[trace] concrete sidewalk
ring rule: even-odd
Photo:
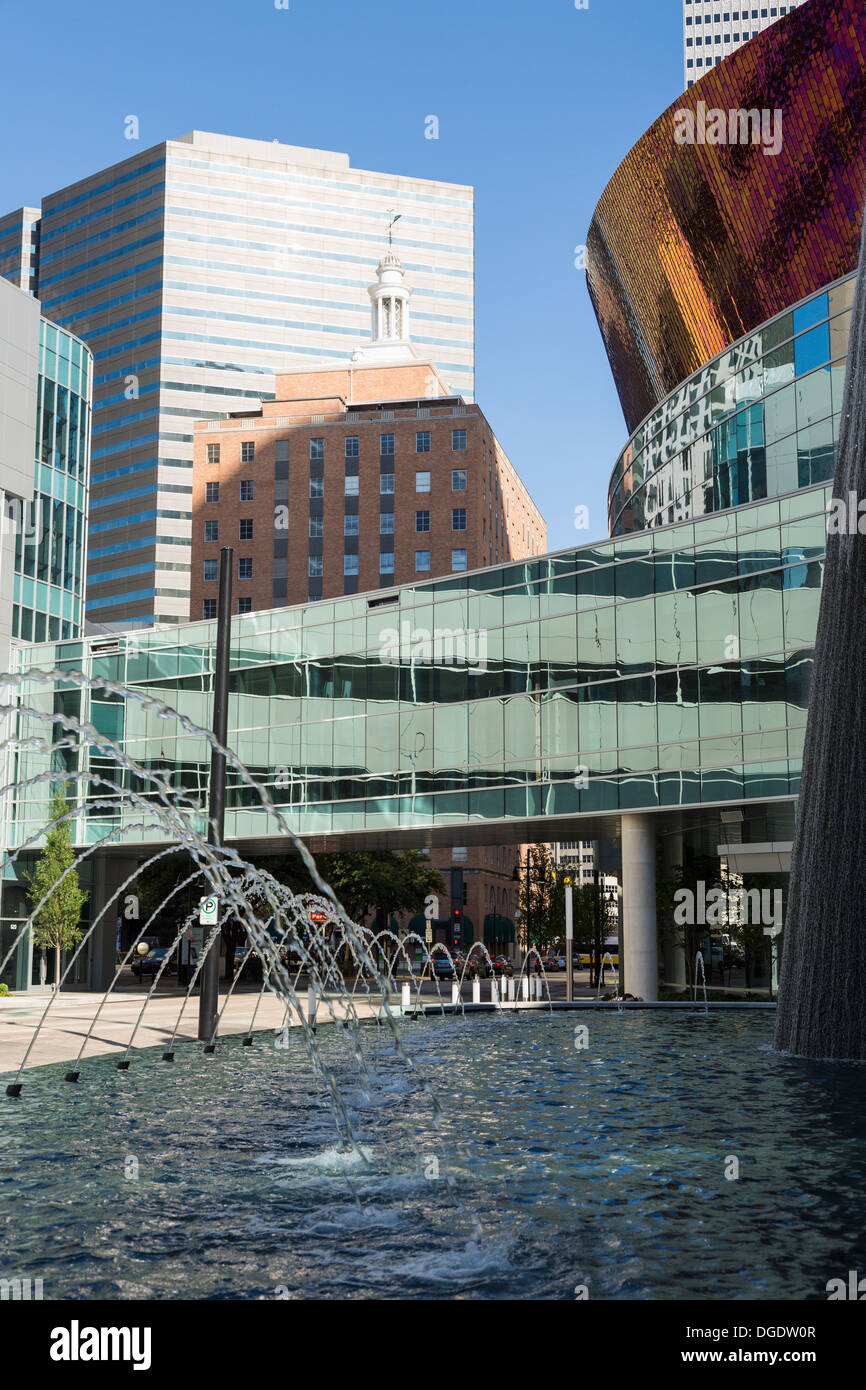
[[[47,1016],[26,1064],[28,1068],[76,1060],[92,1025],[94,1029],[83,1050],[82,1057],[116,1053],[119,1058],[127,1046],[145,998],[145,993],[113,995],[103,1006],[104,994],[62,993],[56,1001],[47,993],[17,995],[0,1000],[0,1073],[7,1082],[18,1068],[47,1007]],[[197,1039],[199,997],[186,998],[180,991],[154,997],[147,1005],[133,1042],[135,1050],[167,1044],[177,1025],[176,1042],[187,1042]],[[284,1005],[268,990],[260,1000],[259,992],[232,995],[218,1029],[218,1036],[247,1034],[255,1011],[255,1032],[267,1032],[286,1025],[300,1026],[301,1020],[296,1010],[287,1022]],[[352,1011],[335,999],[328,1004],[319,1000],[316,1024],[332,1023],[331,1008],[339,1021]],[[354,1004],[358,1018],[369,1019],[376,1017],[380,1002],[359,994]],[[224,994],[220,1000],[220,1010],[225,1002]]]

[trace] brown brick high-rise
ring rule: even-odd
[[[452,395],[430,396],[431,379],[444,391],[436,370],[421,363],[378,368],[360,367],[277,375],[277,400],[264,403],[255,414],[196,424],[194,454],[191,619],[215,614],[219,547],[232,544],[237,558],[235,589],[237,612],[264,609],[394,585],[544,552],[546,539],[545,523],[479,407]]]

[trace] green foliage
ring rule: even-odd
[[[178,852],[154,863],[140,873],[135,887],[139,900],[140,921],[145,922],[159,908],[175,887],[179,886],[191,873],[194,867],[190,856],[185,852]],[[203,878],[196,880],[170,898],[160,914],[179,921],[190,913],[208,888]],[[118,906],[123,907],[122,898]]]
[[[391,851],[343,852],[317,855],[317,864],[322,877],[330,885],[349,916],[355,922],[363,924],[372,911],[379,910],[389,915],[403,911],[416,912],[422,910],[427,895],[445,893],[441,874],[432,867],[420,851],[411,850],[400,854]],[[257,858],[256,863],[297,893],[318,891],[298,856]]]
[[[45,846],[32,873],[24,876],[33,910],[45,898],[34,919],[33,936],[34,946],[39,950],[51,949],[55,950],[57,969],[56,982],[59,982],[60,952],[73,948],[81,940],[80,916],[88,894],[81,889],[76,868],[62,878],[64,871],[74,865],[76,857],[72,843],[70,821],[62,819],[70,808],[66,798],[66,786],[55,789],[50,808],[51,826],[47,833]]]
[[[553,879],[553,865],[547,845],[537,844],[527,848],[527,859],[521,865],[518,901],[521,914],[520,931],[525,951],[531,945],[543,950],[553,944],[564,932],[564,899],[555,893]]]
[[[528,849],[528,869],[525,861],[521,866],[519,905],[522,913],[521,932],[524,947],[534,945],[542,951],[565,941],[565,879],[568,870],[563,866],[555,868],[546,845],[538,844]],[[616,929],[616,908],[605,898],[603,884],[572,885],[573,930],[575,951],[592,951],[595,941],[597,916],[601,942]]]
[[[4,983],[0,981],[0,998],[5,997],[15,997],[10,994],[8,986]]]

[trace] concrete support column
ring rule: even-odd
[[[664,980],[668,984],[685,988],[687,981],[685,951],[680,930],[672,922],[665,924],[663,940],[664,962]],[[681,831],[662,836],[662,874],[664,878],[673,878],[683,864],[683,839]]]
[[[116,971],[116,952],[117,920],[124,911],[124,891],[121,891],[108,908],[92,938],[88,987],[92,990],[100,991],[108,988]],[[119,889],[135,874],[138,860],[97,854],[93,855],[92,882],[89,905],[91,923]],[[135,893],[134,880],[125,891]]]
[[[622,845],[623,905],[625,984],[628,992],[648,1001],[658,1000],[658,957],[656,916],[655,831],[653,817],[648,814],[624,814],[621,820]]]

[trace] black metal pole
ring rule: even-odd
[[[216,740],[225,748],[228,735],[228,694],[230,659],[233,561],[234,553],[232,547],[222,547],[220,555],[220,576],[214,680],[212,731]],[[214,1037],[218,1013],[220,950],[218,937],[213,943],[200,973],[199,1039],[208,1042]],[[226,761],[223,753],[213,748],[211,756],[209,796],[209,821],[208,844],[220,847],[224,836],[226,785]]]

